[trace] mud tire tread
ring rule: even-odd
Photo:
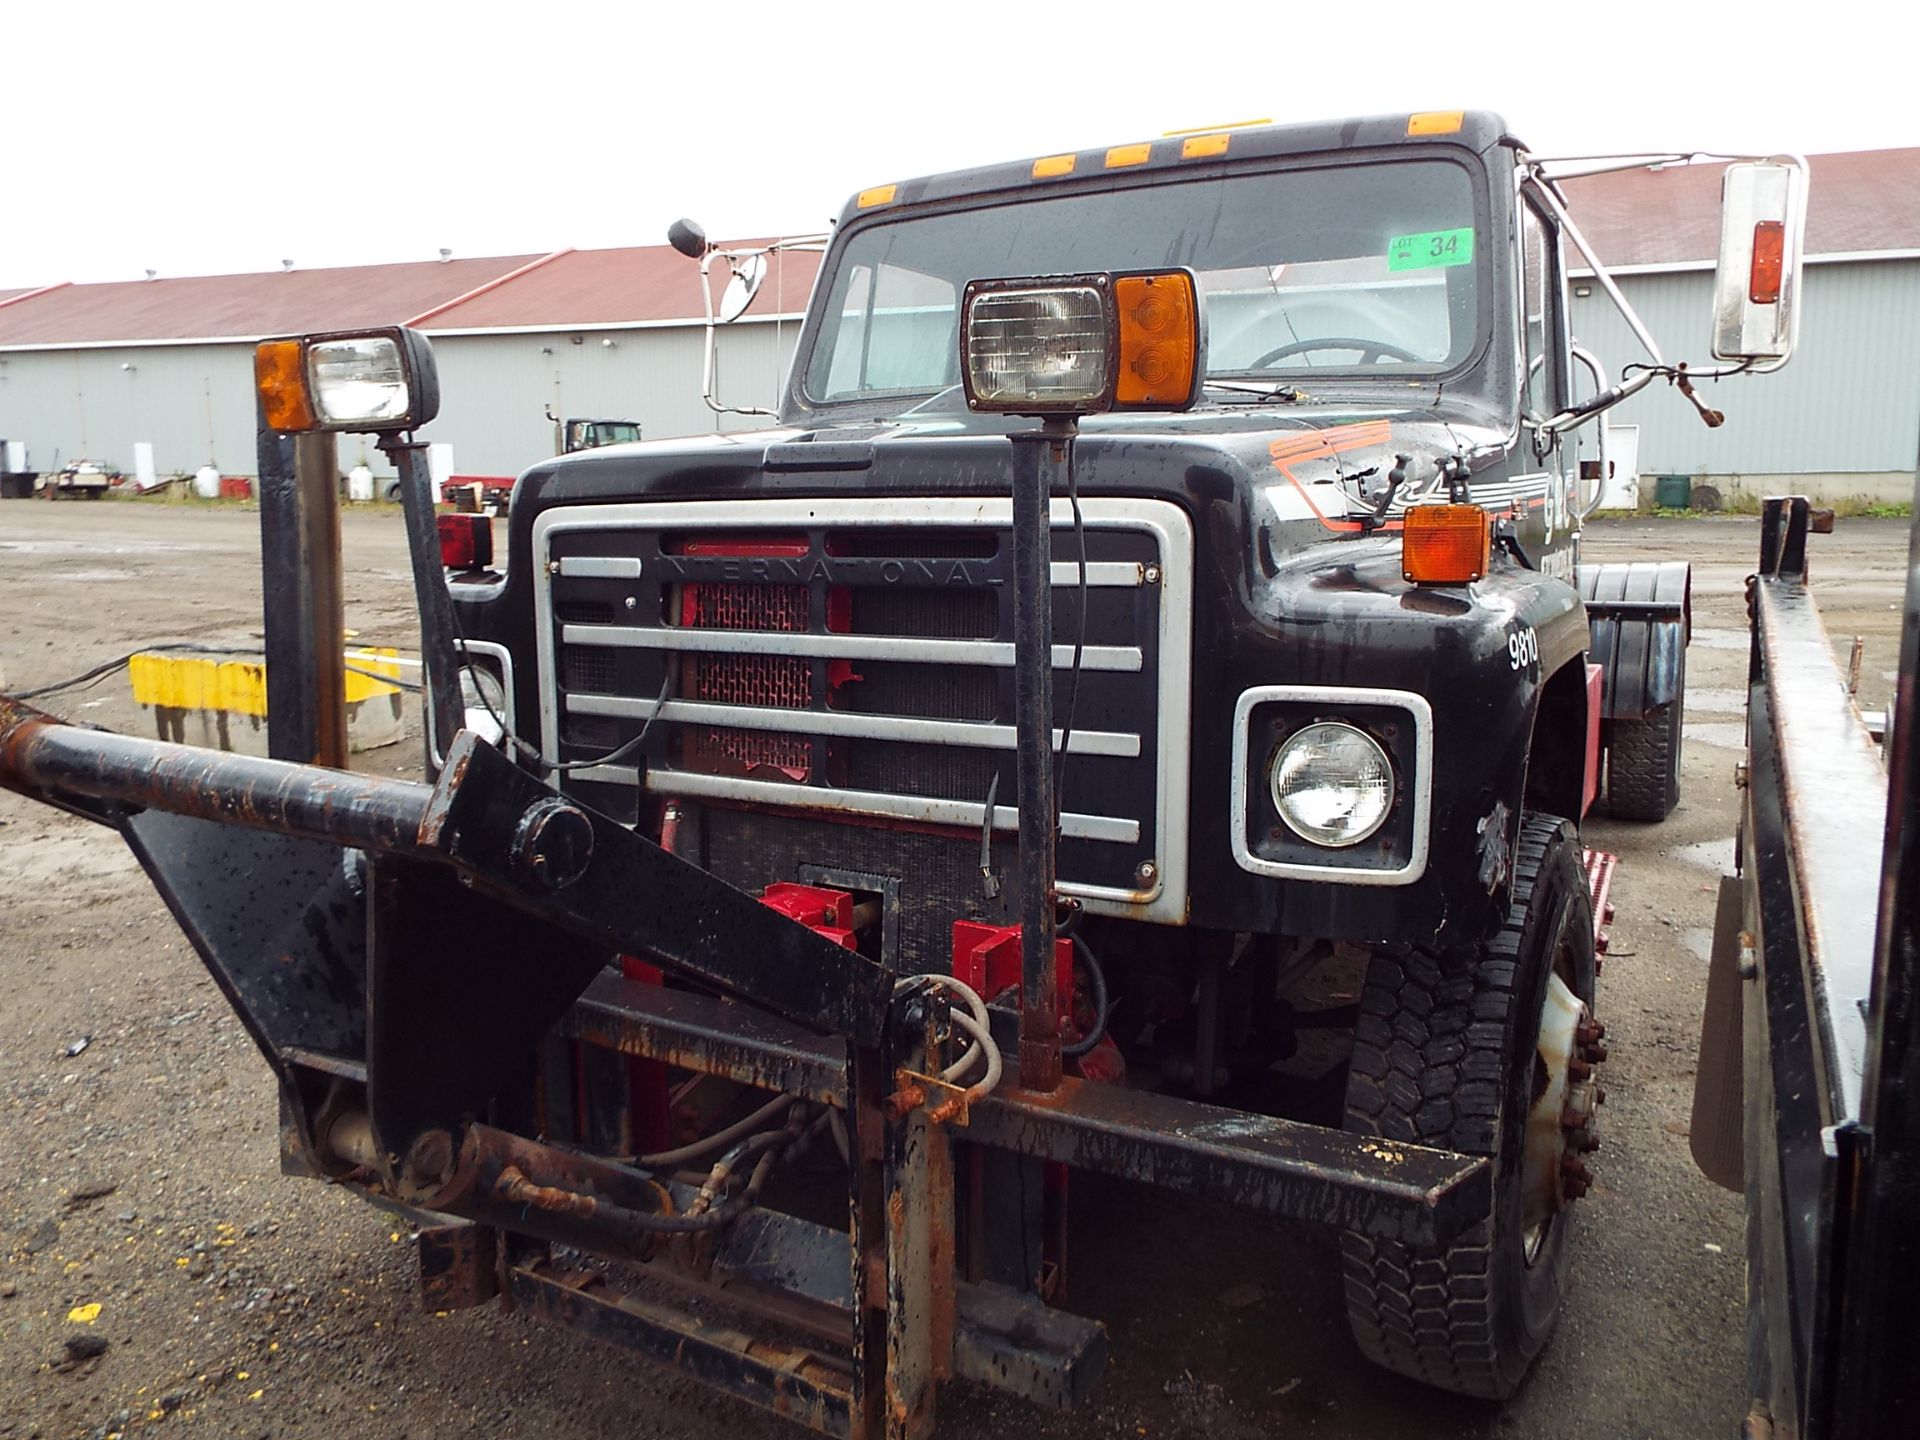
[[[1507,1068],[1508,1034],[1519,991],[1521,946],[1534,893],[1558,846],[1569,846],[1578,869],[1578,836],[1569,822],[1545,815],[1525,815],[1517,838],[1513,895],[1504,924],[1483,946],[1442,956],[1420,950],[1376,951],[1370,964],[1356,1029],[1345,1126],[1350,1131],[1481,1155],[1495,1154]],[[1492,1216],[1472,1224],[1439,1253],[1349,1232],[1341,1237],[1346,1306],[1353,1335],[1366,1357],[1389,1370],[1457,1394],[1503,1399],[1516,1389],[1546,1336],[1525,1349],[1504,1341],[1499,1288],[1495,1283]]]

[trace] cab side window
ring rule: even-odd
[[[1562,272],[1558,231],[1524,198],[1521,205],[1523,336],[1527,370],[1523,393],[1526,412],[1541,419],[1562,409],[1566,393],[1566,347],[1561,322]]]

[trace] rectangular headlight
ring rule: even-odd
[[[409,377],[397,343],[391,336],[375,335],[312,343],[308,350],[308,366],[319,424],[327,427],[361,423],[376,429],[405,419],[411,406]]]
[[[1028,414],[1094,412],[1107,408],[1113,387],[1113,321],[1110,280],[1104,274],[970,282],[965,291],[961,341],[965,387],[969,405],[976,409]]]
[[[1199,398],[1204,370],[1204,332],[1198,283],[1190,269],[977,280],[965,287],[961,331],[962,369],[969,406],[977,410],[1018,414],[1086,414],[1125,409],[1184,410]]]
[[[424,336],[404,326],[371,331],[334,333],[263,342],[256,353],[256,380],[268,426],[288,433],[309,430],[378,433],[418,428],[437,416],[439,393],[432,349]]]

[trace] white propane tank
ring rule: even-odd
[[[220,473],[217,467],[210,464],[199,467],[193,478],[192,485],[194,496],[204,499],[217,499],[220,493]]]
[[[347,497],[350,502],[357,503],[371,502],[374,497],[374,483],[371,470],[365,464],[357,465],[349,472],[347,484]]]

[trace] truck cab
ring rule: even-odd
[[[1515,827],[1530,804],[1576,818],[1583,807],[1587,626],[1576,587],[1581,504],[1573,437],[1541,423],[1573,403],[1561,233],[1496,116],[1471,114],[1410,136],[1406,119],[1226,132],[881,186],[849,203],[828,250],[775,429],[564,457],[527,473],[513,517],[509,577],[489,588],[459,585],[464,633],[512,652],[516,724],[550,762],[573,764],[629,745],[655,716],[644,748],[605,772],[573,772],[582,794],[646,824],[669,802],[694,810],[721,873],[759,882],[777,836],[787,864],[874,870],[926,890],[900,939],[919,964],[939,960],[950,919],[996,909],[981,891],[980,835],[989,788],[1010,800],[1005,436],[1021,421],[970,412],[960,381],[960,293],[983,269],[1041,276],[1179,263],[1197,276],[1204,309],[1205,380],[1191,408],[1087,417],[1074,447],[1074,493],[1053,500],[1059,684],[1077,681],[1062,791],[1061,886],[1093,915],[1183,930],[1442,944],[1477,935],[1504,901]],[[1354,721],[1381,744],[1385,786],[1340,829],[1305,835],[1272,802],[1273,737],[1307,716]],[[1487,513],[1487,573],[1410,579],[1402,534],[1409,509],[1453,499]],[[929,863],[901,866],[906,835]],[[1544,706],[1554,741],[1535,748]]]

